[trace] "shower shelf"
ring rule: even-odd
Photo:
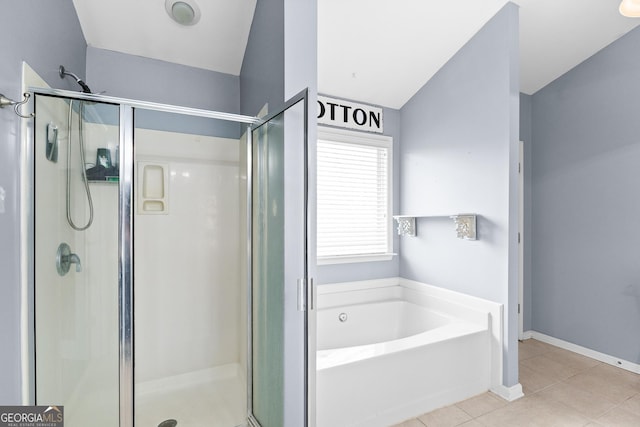
[[[104,182],[111,183],[109,182],[118,183],[119,181],[119,168],[116,166],[105,167],[101,166],[95,166],[90,168],[86,169],[86,174],[88,182]]]
[[[119,183],[119,177],[117,176],[105,176],[107,177],[99,178],[88,178],[87,181],[91,183]]]
[[[477,234],[476,230],[477,218],[477,214],[457,214],[453,215],[398,215],[392,216],[397,223],[397,231],[399,236],[410,236],[412,237],[417,235],[415,222],[416,218],[436,218],[447,217],[452,219],[454,223],[457,237],[466,240],[477,240]]]

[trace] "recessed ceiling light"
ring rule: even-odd
[[[623,0],[620,5],[619,10],[621,14],[627,17],[640,17],[640,0]]]
[[[182,25],[187,26],[195,25],[199,20],[201,15],[200,10],[196,3],[192,0],[165,0],[165,8],[170,17],[176,22]]]

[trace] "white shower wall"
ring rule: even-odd
[[[245,212],[241,213],[240,174],[240,144],[238,140],[137,129],[135,136],[136,180],[141,179],[139,163],[158,165],[168,169],[168,201],[165,213],[145,214],[136,199],[134,227],[134,301],[136,394],[150,392],[160,387],[182,387],[194,382],[238,375],[243,376],[246,333],[246,313],[241,276],[246,264],[241,261],[241,230],[246,224]],[[137,198],[143,193],[137,190]]]

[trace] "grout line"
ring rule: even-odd
[[[461,403],[466,401],[467,400],[460,402],[459,402],[453,405],[455,406],[460,410],[462,411],[473,419],[477,418],[473,416],[473,415],[466,411],[462,408],[458,406],[458,403]]]

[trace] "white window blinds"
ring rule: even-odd
[[[390,183],[391,169],[391,138],[377,135],[360,134],[352,132],[332,130],[319,130],[317,149],[317,255],[319,260],[340,262],[341,258],[355,258],[379,255],[389,255],[391,251],[391,187]]]

